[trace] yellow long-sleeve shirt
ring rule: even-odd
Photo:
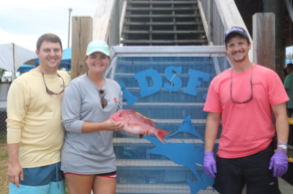
[[[62,147],[64,139],[64,129],[61,123],[61,103],[63,94],[57,95],[51,95],[47,94],[44,82],[41,73],[31,69],[31,71],[22,75],[12,83],[8,93],[7,102],[7,144],[20,143],[19,150],[19,159],[20,165],[24,168],[31,168],[49,165],[60,161],[60,151]],[[46,84],[49,90],[58,94],[63,88],[63,81],[55,74],[53,75],[44,75]],[[70,76],[64,71],[58,71],[58,74],[64,79],[65,87],[70,81]]]

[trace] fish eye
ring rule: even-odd
[[[122,116],[122,114],[120,113],[117,115]]]

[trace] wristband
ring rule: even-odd
[[[279,148],[283,150],[287,150],[287,144],[285,143],[278,143],[277,146],[277,148]]]

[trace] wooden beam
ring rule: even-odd
[[[71,79],[73,79],[83,74],[88,71],[88,68],[84,61],[86,52],[87,46],[92,40],[93,25],[93,21],[91,17],[72,17],[72,50],[71,71]]]
[[[199,0],[198,0],[198,6],[202,20],[203,25],[207,39],[209,43],[209,45],[212,45],[212,41],[210,36],[210,32],[209,25],[207,18],[206,19],[205,14],[203,9],[202,2]]]
[[[253,44],[253,62],[267,67],[273,70],[275,70],[275,15],[272,13],[258,13],[253,15],[253,35],[254,39]]]
[[[98,3],[97,9],[95,15],[93,19],[93,40],[102,40],[106,42],[108,42],[110,32],[111,20],[112,15],[115,7],[115,0],[99,0]]]
[[[226,31],[232,27],[233,26],[238,26],[244,28],[247,32],[249,36],[250,41],[252,42],[251,36],[250,35],[244,22],[236,5],[234,1],[235,0],[214,0],[214,6],[216,6],[223,24],[224,26],[224,30]],[[253,52],[251,51],[249,51],[249,58],[252,62],[253,60]],[[252,48],[253,50],[253,46],[252,44]],[[218,32],[213,32],[216,33]]]
[[[289,14],[291,18],[291,21],[293,21],[293,10],[291,2],[289,0],[285,0],[286,6]]]

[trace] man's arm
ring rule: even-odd
[[[27,111],[26,108],[26,98],[25,94],[24,89],[18,82],[14,81],[11,85],[8,93],[7,100],[7,139],[9,159],[9,164],[7,174],[9,181],[19,187],[19,178],[23,181],[23,171],[20,165],[19,158],[19,147],[21,140],[21,128],[23,125],[23,118]]]
[[[289,127],[288,120],[286,112],[286,105],[287,104],[283,103],[278,105],[273,105],[271,106],[275,116],[276,120],[276,125],[277,139],[278,143],[285,144],[287,144],[288,139]],[[278,148],[275,152],[275,153],[271,158],[269,168],[270,170],[273,169],[273,175],[276,177],[280,177],[284,174],[285,174],[288,168],[287,151],[280,148]]]
[[[19,143],[15,143],[13,144],[8,144],[9,163],[7,174],[8,178],[11,183],[16,185],[19,189],[19,177],[23,182],[23,170],[19,163]]]
[[[219,124],[220,122],[220,118],[221,114],[219,113],[209,112],[208,114],[206,127],[205,134],[205,151],[204,155],[203,166],[204,172],[210,176],[210,177],[215,178],[215,173],[217,173],[216,162],[214,158],[213,149],[216,138],[218,131]]]
[[[276,119],[276,125],[277,139],[278,143],[285,143],[287,144],[289,132],[289,126],[288,119],[286,111],[286,103],[284,103],[277,105],[273,105],[271,106]]]
[[[213,149],[217,135],[218,131],[218,129],[220,122],[221,113],[219,113],[209,112],[207,118],[207,122],[205,132],[205,152],[209,152],[208,151],[212,152],[213,150]]]

